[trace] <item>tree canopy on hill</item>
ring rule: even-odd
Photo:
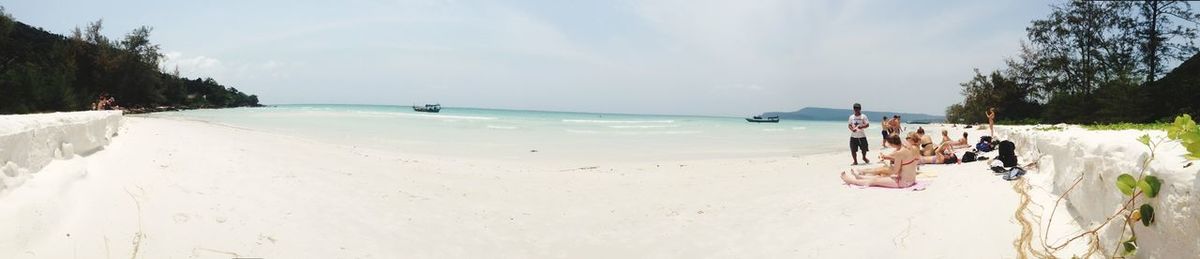
[[[1051,13],[1043,19],[1034,20],[1026,29],[1027,36],[1015,58],[1008,59],[1006,68],[986,73],[976,70],[973,79],[961,84],[965,101],[947,108],[948,121],[962,123],[986,122],[985,110],[996,107],[998,120],[1052,123],[1089,123],[1148,122],[1168,120],[1181,113],[1196,115],[1197,87],[1195,61],[1190,61],[1160,80],[1165,64],[1196,58],[1197,48],[1195,44],[1200,18],[1186,1],[1073,1],[1051,5]]]
[[[1162,78],[1152,83],[1150,95],[1152,100],[1149,104],[1156,117],[1164,117],[1179,114],[1189,114],[1196,118],[1200,116],[1200,53],[1193,56]]]
[[[134,30],[118,41],[109,39],[101,34],[102,20],[91,23],[85,29],[75,28],[71,36],[65,37],[16,21],[0,7],[0,114],[86,110],[103,94],[114,97],[117,105],[132,109],[153,108],[163,106],[182,108],[209,108],[249,106],[258,106],[258,98],[224,86],[209,78],[190,79],[179,76],[178,71],[169,74],[161,71],[159,66],[163,56],[159,51],[159,45],[149,42],[151,28],[143,26]]]

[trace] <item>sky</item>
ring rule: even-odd
[[[17,20],[61,34],[103,18],[104,33],[114,40],[142,25],[152,27],[151,39],[165,53],[164,71],[178,69],[184,77],[211,77],[223,84],[258,96],[263,104],[307,104],[316,103],[405,105],[435,103],[456,107],[657,114],[745,116],[770,111],[792,111],[805,107],[848,108],[857,101],[866,109],[943,115],[946,107],[962,100],[959,83],[969,80],[977,67],[985,72],[1002,67],[1005,58],[1015,56],[1030,21],[1049,14],[1048,2],[1031,0],[995,1],[729,0],[489,1],[445,0],[337,1],[277,0],[149,1],[126,0],[6,0],[0,4]]]

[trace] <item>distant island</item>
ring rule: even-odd
[[[853,111],[849,109],[837,109],[827,108],[807,107],[796,111],[790,112],[767,112],[762,115],[765,117],[778,116],[782,119],[789,120],[805,120],[828,121],[846,121]],[[876,120],[886,116],[890,117],[894,115],[899,115],[903,121],[910,122],[944,122],[946,117],[926,114],[905,113],[881,111],[863,111],[862,113],[868,115],[872,120]]]
[[[16,21],[0,7],[0,114],[12,114],[88,110],[93,109],[101,98],[111,98],[111,107],[135,113],[183,109],[259,106],[258,96],[244,93],[235,88],[223,86],[211,78],[182,78],[177,69],[172,73],[165,73],[160,66],[164,56],[160,51],[160,46],[149,41],[151,28],[143,26],[134,30],[121,39],[109,39],[101,33],[102,21],[95,21],[83,29],[76,27],[69,36],[59,35]]]

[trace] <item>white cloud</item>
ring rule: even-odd
[[[298,67],[298,63],[281,62],[273,60],[268,60],[260,62],[225,62],[216,58],[201,55],[191,56],[175,51],[168,51],[164,53],[163,70],[171,73],[177,69],[182,77],[197,78],[206,78],[210,77],[224,83],[234,83],[254,79],[284,79],[290,77],[292,69]]]
[[[164,53],[164,60],[162,63],[166,71],[174,71],[176,68],[183,76],[192,75],[195,77],[212,77],[220,74],[224,72],[225,68],[221,61],[215,58],[203,56],[185,56],[182,52],[168,51]]]

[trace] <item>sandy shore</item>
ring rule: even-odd
[[[983,163],[923,166],[921,180],[930,182],[926,191],[862,189],[842,185],[837,173],[848,168],[846,154],[751,159],[588,164],[466,160],[356,148],[199,122],[128,117],[110,145],[87,156],[55,160],[24,184],[0,196],[0,228],[13,229],[0,237],[0,258],[138,257],[143,258],[229,258],[233,256],[275,258],[431,258],[728,257],[892,257],[915,258],[1015,257],[1011,243],[1021,230],[1012,223],[1017,197],[1008,183],[987,172]]]

